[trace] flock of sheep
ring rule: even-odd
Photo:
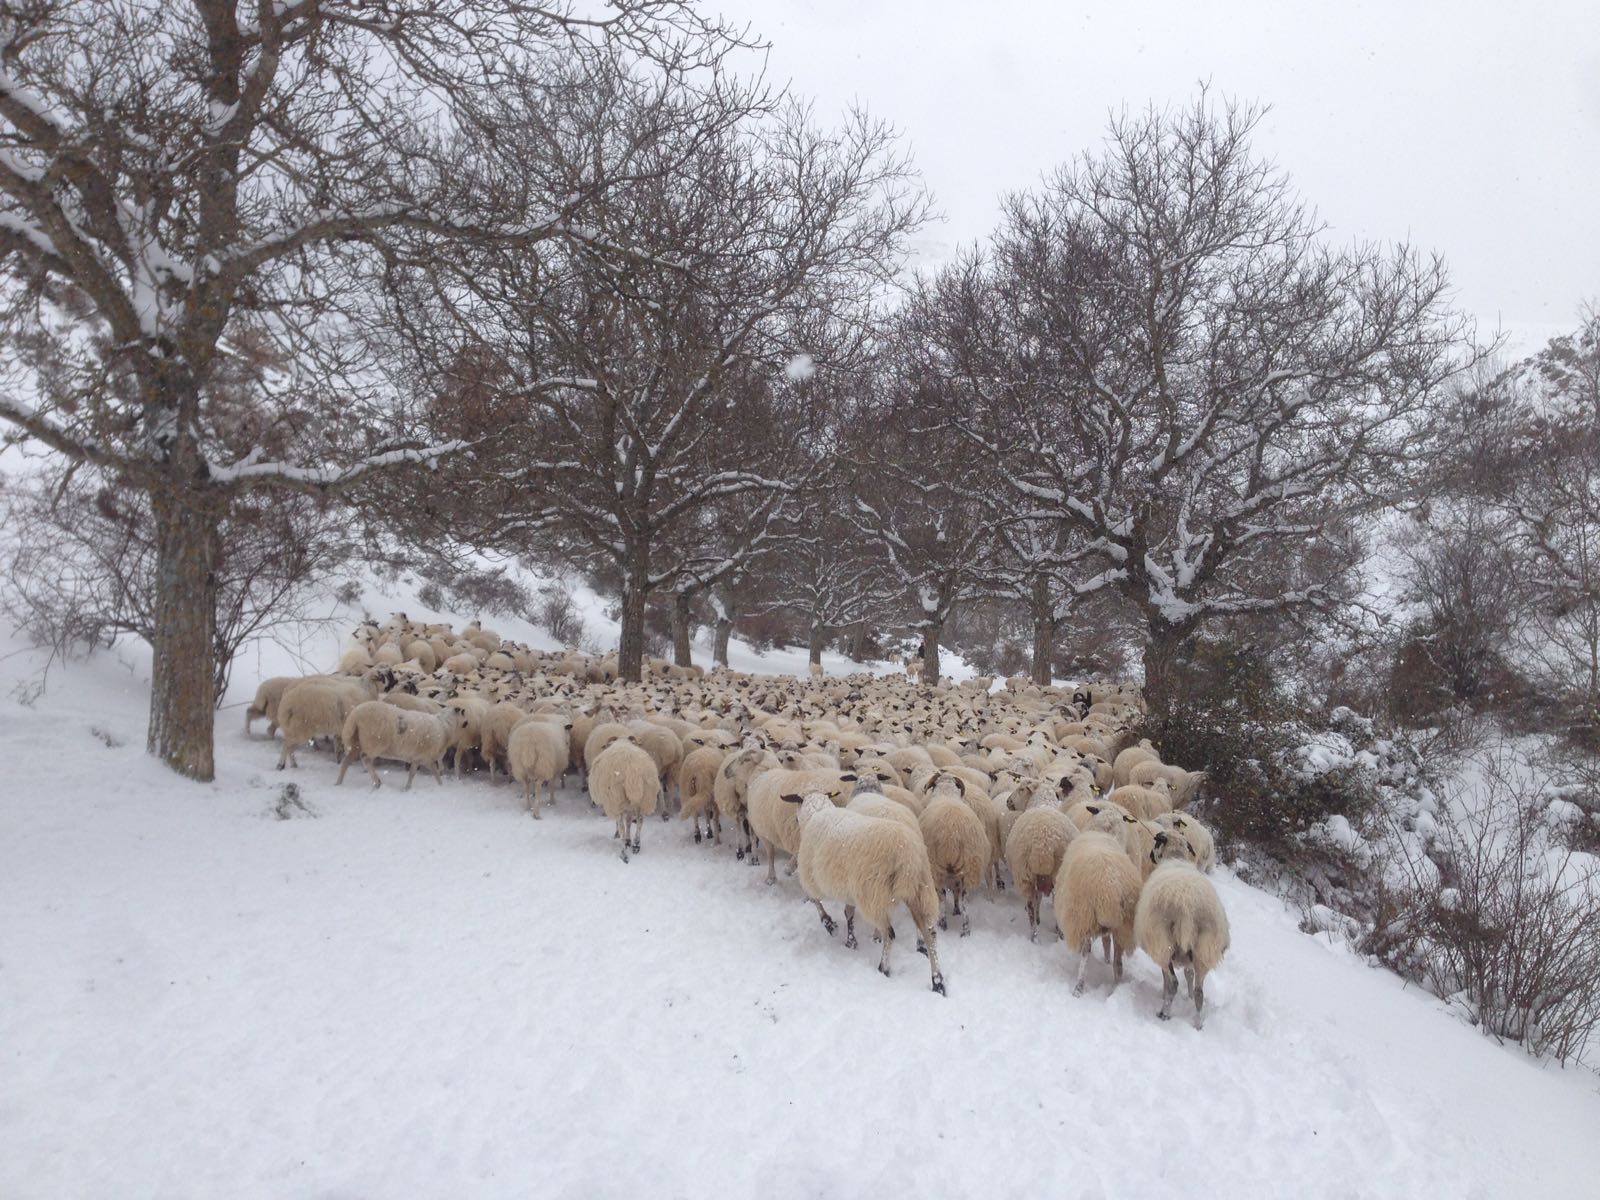
[[[1142,702],[1132,686],[1096,684],[1071,692],[1012,679],[999,691],[983,677],[950,687],[923,687],[907,676],[796,679],[699,670],[650,659],[643,683],[620,682],[614,657],[548,653],[505,642],[475,621],[458,635],[449,625],[415,623],[399,615],[360,626],[333,674],[264,680],[246,714],[246,732],[259,717],[282,734],[281,770],[306,743],[329,738],[340,753],[339,783],[358,759],[380,787],[379,758],[407,764],[409,789],[419,768],[509,775],[535,818],[567,772],[577,772],[592,800],[614,824],[623,862],[640,851],[644,821],[652,812],[692,821],[695,842],[735,840],[737,859],[758,865],[764,853],[769,884],[783,855],[832,936],[837,926],[824,903],[843,903],[847,946],[854,949],[858,910],[883,942],[879,970],[889,975],[895,906],[906,905],[929,962],[934,992],[945,993],[935,936],[955,916],[971,932],[963,906],[979,888],[1004,889],[1006,876],[1025,901],[1033,939],[1048,897],[1060,932],[1078,957],[1077,994],[1097,939],[1119,982],[1125,954],[1137,945],[1164,972],[1162,1019],[1168,1019],[1183,969],[1198,1028],[1203,1020],[1204,980],[1229,947],[1228,920],[1208,878],[1216,854],[1211,833],[1185,810],[1204,777],[1164,763],[1147,740],[1132,741]]]

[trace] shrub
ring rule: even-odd
[[[1431,859],[1409,861],[1406,883],[1385,893],[1380,922],[1364,949],[1460,1006],[1488,1035],[1519,1043],[1534,1055],[1581,1061],[1600,1023],[1600,864],[1553,839],[1546,815],[1552,796],[1537,786],[1492,768],[1486,777],[1486,795],[1443,829]]]
[[[585,626],[569,591],[558,584],[551,583],[540,589],[540,600],[535,611],[537,622],[545,628],[552,638],[568,648],[575,648],[582,644],[586,634]]]

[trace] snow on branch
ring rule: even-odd
[[[258,461],[259,448],[235,464],[225,465],[206,462],[208,477],[215,484],[240,486],[283,485],[313,491],[332,491],[356,482],[376,471],[407,464],[431,464],[446,456],[469,448],[473,443],[462,440],[454,440],[430,446],[394,449],[373,454],[343,467],[306,467],[284,462]]]

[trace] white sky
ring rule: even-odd
[[[934,260],[992,230],[1002,192],[1034,185],[1045,170],[1100,142],[1112,107],[1186,102],[1205,78],[1216,93],[1271,104],[1255,145],[1278,161],[1338,239],[1404,240],[1443,253],[1451,267],[1459,307],[1477,317],[1482,331],[1505,328],[1516,356],[1575,326],[1581,301],[1600,298],[1600,7],[1577,3],[1299,3],[1294,0],[1231,0],[1226,4],[1135,1],[1097,4],[966,0],[708,0],[705,7],[746,22],[772,43],[768,75],[817,100],[817,118],[831,120],[853,101],[902,130],[947,220],[926,232],[924,252]]]

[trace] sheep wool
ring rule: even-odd
[[[801,836],[798,859],[802,887],[812,899],[830,936],[838,926],[822,904],[828,899],[845,903],[848,948],[856,948],[853,924],[857,908],[879,932],[883,948],[878,970],[889,977],[893,937],[889,922],[894,905],[904,903],[923,940],[929,961],[933,991],[947,994],[939,966],[934,925],[939,903],[923,839],[896,821],[876,818],[836,807],[826,793],[818,791],[804,796],[784,796],[784,802],[798,805]]]
[[[1134,946],[1134,919],[1142,882],[1140,873],[1126,852],[1124,844],[1115,834],[1101,831],[1104,825],[1122,823],[1117,813],[1104,812],[1069,844],[1059,873],[1053,902],[1057,923],[1069,946],[1080,956],[1074,994],[1081,995],[1094,939],[1109,939],[1113,957],[1113,990],[1122,977],[1124,954]]]
[[[1157,1017],[1169,1020],[1177,989],[1176,968],[1181,965],[1195,1011],[1194,1026],[1201,1029],[1204,1018],[1204,979],[1220,962],[1230,945],[1228,920],[1215,889],[1191,860],[1193,850],[1183,837],[1165,832],[1156,835],[1151,856],[1158,864],[1144,885],[1135,913],[1135,937],[1138,944],[1163,970],[1163,1003]]]
[[[644,817],[655,811],[660,801],[661,786],[654,761],[646,751],[625,735],[609,745],[590,763],[589,784],[590,794],[609,818],[616,822],[618,837],[622,840],[621,857],[625,863],[629,861],[629,849],[638,854]]]
[[[983,823],[962,796],[941,789],[920,815],[919,824],[940,898],[940,928],[949,928],[943,913],[944,895],[951,895],[953,915],[962,918],[960,936],[970,935],[970,915],[962,910],[962,900],[980,885],[990,864],[991,843]]]
[[[506,752],[509,770],[514,780],[522,785],[524,800],[535,819],[541,819],[541,808],[547,791],[565,772],[569,757],[569,727],[561,721],[532,718],[514,727],[508,740]]]
[[[452,728],[464,719],[459,710],[443,710],[437,715],[407,711],[381,700],[368,700],[354,706],[344,722],[341,739],[346,749],[335,784],[341,784],[350,765],[359,757],[372,778],[374,787],[380,787],[382,782],[374,767],[379,758],[405,762],[408,766],[406,790],[411,789],[418,766],[427,766],[441,787],[440,761],[449,745]]]

